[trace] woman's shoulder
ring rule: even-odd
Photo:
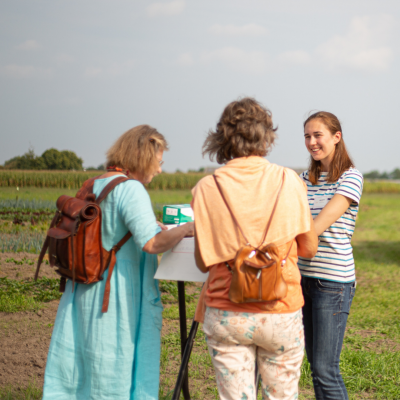
[[[214,175],[208,175],[199,180],[192,190],[192,192],[193,194],[199,191],[206,190],[207,190],[207,188],[213,187],[215,186],[215,182],[213,176]]]
[[[299,175],[296,171],[290,168],[286,167],[282,167],[285,173],[285,179],[286,179],[292,184],[294,184],[299,185],[303,187],[304,185],[304,179],[305,175],[302,175],[306,173],[308,175],[308,171],[304,171],[303,173]]]
[[[146,189],[142,183],[133,179],[129,179],[124,182],[120,183],[114,190],[114,198],[121,204],[128,202],[137,201],[142,199],[147,201],[149,199],[149,195]]]
[[[363,179],[363,176],[361,172],[357,169],[353,167],[352,167],[343,172],[345,173],[343,173],[341,176],[341,177],[345,177],[352,176],[350,175],[356,176],[362,179]]]
[[[358,181],[362,186],[363,182],[363,176],[361,172],[355,168],[353,167],[352,167],[343,172],[343,173],[338,180],[339,183],[346,180],[351,180]]]

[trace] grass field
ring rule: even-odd
[[[341,369],[351,399],[400,399],[400,317],[399,313],[400,291],[400,194],[369,194],[363,194],[353,242],[358,284],[349,319],[341,360]],[[180,357],[178,309],[176,283],[163,281],[159,283],[162,291],[162,299],[165,307],[162,343],[160,399],[168,400],[176,378]],[[35,286],[28,280],[21,281],[17,279],[0,280],[0,311],[20,313],[24,310],[36,310],[41,307],[47,307],[47,301],[57,295],[55,283],[51,280],[41,281]],[[200,329],[197,336],[191,360],[189,377],[193,399],[218,399],[214,375],[204,339],[204,335]],[[20,388],[7,385],[0,387],[0,399],[40,399],[41,391],[32,379],[30,385]],[[190,191],[150,192],[153,204],[184,203],[191,201]],[[19,199],[32,200],[54,201],[63,191],[33,189],[19,190]],[[304,360],[300,385],[301,393],[299,399],[314,399],[308,362]],[[193,316],[200,287],[196,284],[187,284],[187,301],[188,319]],[[30,230],[29,226],[10,227],[10,221],[0,222],[0,234],[5,234],[17,228],[21,231]],[[17,194],[10,189],[1,188],[0,193],[0,201],[12,198]],[[7,264],[14,263],[16,271],[20,267],[17,260],[11,261],[10,257]],[[24,263],[31,262],[26,258]]]

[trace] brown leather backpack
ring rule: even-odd
[[[240,248],[237,252],[234,260],[224,263],[232,273],[232,279],[229,291],[229,299],[235,303],[266,302],[280,300],[286,297],[287,293],[287,285],[282,275],[282,269],[293,245],[293,241],[284,260],[280,261],[279,252],[277,246],[273,243],[262,245],[265,240],[274,214],[278,203],[284,180],[284,176],[271,214],[259,245],[255,246],[250,244],[226,200],[215,175],[213,175],[215,182],[224,202],[228,209],[234,221],[246,242],[246,245]]]
[[[49,252],[49,261],[51,266],[57,268],[56,272],[61,275],[60,286],[60,291],[65,292],[66,279],[72,280],[72,293],[74,289],[75,283],[91,284],[102,280],[104,271],[109,268],[102,305],[102,312],[107,312],[110,292],[110,281],[116,261],[116,253],[128,240],[133,235],[129,232],[109,251],[105,250],[102,245],[101,229],[102,225],[102,216],[100,204],[109,193],[119,184],[129,179],[122,176],[113,179],[103,190],[96,200],[93,191],[93,184],[98,177],[92,178],[86,181],[75,197],[64,195],[60,196],[57,201],[57,210],[50,226],[38,260],[35,280],[37,280],[41,264],[48,248]]]

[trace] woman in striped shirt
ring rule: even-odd
[[[319,241],[317,254],[311,259],[299,257],[298,263],[302,277],[302,286],[305,302],[303,309],[303,319],[305,330],[306,353],[311,367],[316,400],[330,399],[335,400],[348,399],[348,394],[339,370],[340,355],[348,316],[356,285],[353,253],[351,243],[362,190],[363,178],[360,172],[355,169],[344,144],[341,125],[336,116],[327,112],[317,112],[309,117],[304,123],[305,146],[311,155],[309,169],[300,175],[307,185],[309,203]]]

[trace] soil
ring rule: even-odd
[[[48,350],[59,301],[46,302],[43,308],[36,312],[0,313],[0,388],[11,387],[15,390],[24,389],[31,385],[39,388],[43,386],[44,374]],[[32,279],[36,270],[37,254],[23,253],[0,253],[0,277],[6,277],[19,280],[26,279]],[[213,368],[202,369],[201,375],[191,377],[190,382],[191,390],[201,392],[206,400],[210,395],[207,391],[208,382],[215,379]],[[170,382],[173,386],[180,363],[180,356],[179,352],[175,355],[170,355],[169,363],[162,373],[161,380]],[[399,350],[399,344],[387,338],[383,337],[368,343],[367,347],[371,350],[377,352],[384,349],[392,349]],[[162,337],[179,331],[179,320],[163,320]],[[43,262],[40,272],[41,277],[55,278],[59,277],[50,266]],[[207,350],[205,344],[202,339],[196,339],[193,351],[193,360],[196,359],[196,353],[202,353]],[[304,388],[299,391],[307,399],[314,399],[313,388]],[[187,284],[185,293],[190,294],[198,293],[199,284]],[[375,331],[365,331],[356,332],[364,338],[377,335]],[[18,265],[11,261],[6,262],[7,258],[19,261],[25,259],[24,264]],[[190,361],[189,367],[191,371],[196,371],[199,367]],[[371,399],[370,394],[360,393],[359,398]],[[29,265],[26,260],[32,260],[35,265]],[[163,308],[168,308],[172,304],[165,304]],[[191,326],[191,320],[187,320],[187,326]]]
[[[8,279],[14,279],[21,280],[26,279],[33,278],[35,274],[38,255],[24,252],[19,253],[0,253],[0,278],[8,277]],[[51,266],[45,263],[48,259],[48,255],[46,254],[43,262],[40,269],[39,277],[59,278],[59,276]],[[16,261],[27,260],[34,262],[34,264],[30,265],[25,262],[21,265],[16,264],[12,261],[6,262],[7,259],[12,259]]]
[[[1,343],[0,358],[0,387],[12,386],[16,389],[21,388],[25,388],[31,383],[40,388],[43,384],[44,372],[51,335],[59,301],[48,302],[45,307],[36,312],[0,313],[0,339]]]

